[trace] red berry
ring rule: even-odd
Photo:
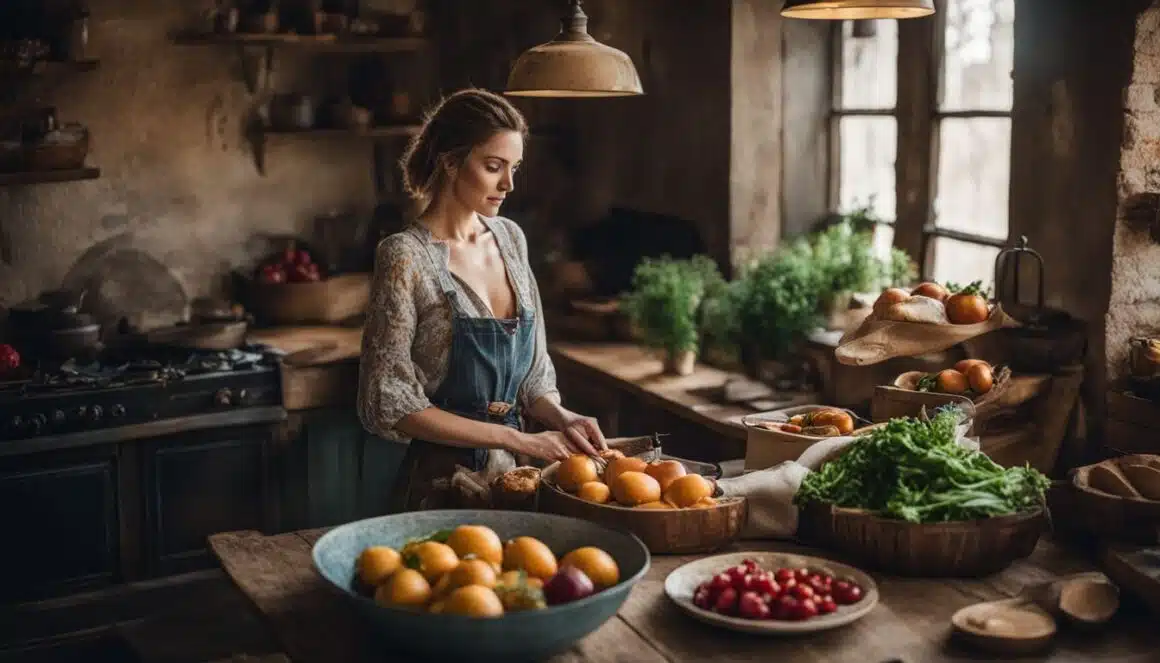
[[[709,582],[709,587],[715,594],[732,585],[732,580],[730,576],[724,573],[722,573],[713,577]]]
[[[836,602],[828,595],[824,595],[819,598],[816,603],[819,614],[829,614],[835,612],[838,608]]]
[[[775,572],[774,576],[777,582],[785,584],[785,582],[794,578],[794,575],[792,570],[785,568],[780,568]]]
[[[772,596],[776,596],[780,594],[781,588],[771,576],[767,574],[763,574],[757,576],[753,584],[753,590],[762,594],[767,594]]]
[[[804,620],[809,619],[818,615],[818,609],[815,603],[812,599],[807,599],[799,602],[795,611],[793,618],[797,620]]]
[[[693,597],[693,603],[698,607],[704,609],[709,609],[711,606],[709,588],[706,586],[702,586],[697,589]]]
[[[811,599],[814,595],[814,591],[809,585],[803,584],[797,584],[789,590],[791,595],[800,600]]]
[[[736,608],[738,599],[738,593],[731,587],[723,590],[714,603],[713,610],[719,613],[728,615],[733,614]]]
[[[744,576],[749,574],[749,572],[744,565],[738,565],[728,569],[725,573],[727,574],[733,583],[735,583],[744,578]]]
[[[770,613],[769,608],[759,595],[753,592],[743,592],[740,597],[738,607],[738,613],[740,617],[751,619],[767,619]]]
[[[838,605],[848,605],[856,603],[862,599],[863,595],[863,590],[858,585],[849,583],[836,583],[833,589],[832,597]]]
[[[779,620],[789,620],[793,618],[792,615],[797,609],[799,601],[788,594],[784,594],[776,600],[771,608],[773,618]]]
[[[812,574],[809,568],[804,567],[800,567],[794,571],[795,578],[800,582],[806,582]]]
[[[749,558],[742,561],[741,565],[745,567],[749,573],[754,573],[761,570],[760,566],[756,560]]]

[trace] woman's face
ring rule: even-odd
[[[457,170],[452,181],[451,193],[459,204],[487,218],[497,216],[506,196],[514,189],[514,176],[522,161],[523,153],[523,137],[516,131],[503,131],[493,135],[489,140],[474,147]]]

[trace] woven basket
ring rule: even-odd
[[[1021,514],[968,521],[921,524],[879,517],[865,511],[812,503],[800,509],[798,536],[807,542],[834,550],[869,568],[908,577],[976,577],[992,574],[1031,554],[1046,526],[1046,518],[1041,510]]]
[[[262,321],[274,324],[295,324],[318,323],[335,324],[364,313],[369,305],[370,295],[371,275],[367,273],[353,273],[338,276],[315,282],[264,284],[254,280],[251,284],[248,308]]]

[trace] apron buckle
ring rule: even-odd
[[[489,415],[499,417],[504,417],[510,412],[513,406],[512,404],[504,402],[490,402],[487,407],[487,411]]]

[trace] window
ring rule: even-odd
[[[921,263],[924,277],[946,282],[993,281],[994,259],[1007,238],[1013,55],[1014,0],[938,0],[935,17],[910,21],[901,32],[897,21],[843,22],[836,35],[833,118],[831,126],[832,166],[831,207],[844,211],[870,204],[880,218],[894,220],[880,228],[875,237],[880,246],[891,243],[906,249]],[[899,180],[917,183],[904,190]],[[914,122],[911,113],[928,115]]]

